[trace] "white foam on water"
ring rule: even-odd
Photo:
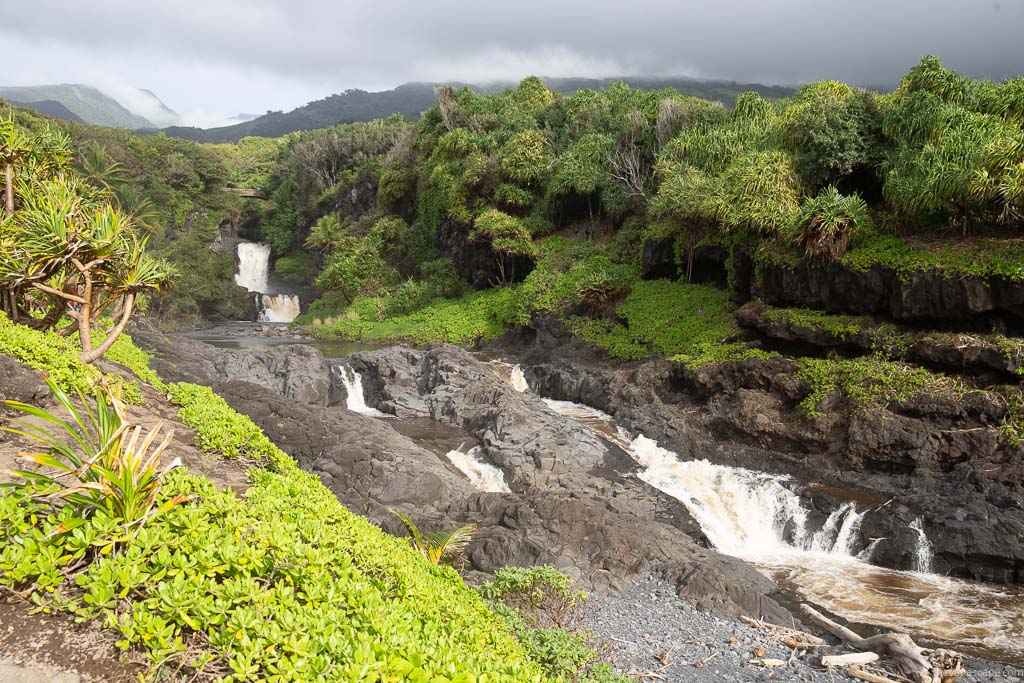
[[[463,451],[459,449],[448,451],[446,457],[457,469],[465,475],[477,490],[484,492],[511,493],[511,491],[504,479],[503,472],[498,468],[480,459],[480,447],[474,447],[467,451]]]
[[[643,468],[638,477],[684,503],[718,551],[750,561],[777,580],[787,583],[808,599],[849,620],[903,630],[950,643],[965,651],[1024,660],[1024,592],[1018,588],[954,579],[927,573],[931,566],[931,550],[920,519],[910,525],[920,535],[915,553],[918,571],[906,572],[874,566],[860,558],[871,558],[877,540],[854,556],[857,532],[863,516],[851,502],[833,512],[820,530],[808,538],[804,531],[808,513],[798,495],[783,484],[784,478],[739,468],[714,465],[704,460],[680,462],[676,454],[641,435],[632,440],[630,452]]]

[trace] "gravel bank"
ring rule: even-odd
[[[663,678],[648,677],[639,679],[645,681],[743,682],[750,681],[802,681],[828,683],[854,680],[839,668],[828,671],[818,666],[818,656],[812,652],[790,660],[790,648],[769,642],[765,633],[735,621],[699,612],[678,597],[670,584],[652,577],[638,579],[617,597],[592,595],[588,603],[594,610],[588,624],[597,639],[608,647],[611,660],[622,671],[637,678],[652,672]],[[985,683],[1024,683],[1024,671],[989,662],[974,660],[967,662],[968,675],[960,681],[977,681]],[[767,669],[749,662],[764,658],[783,660],[787,663],[781,667]],[[835,654],[844,651],[836,647]]]

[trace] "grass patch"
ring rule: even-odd
[[[385,318],[382,309],[384,300],[361,296],[343,313],[326,321],[323,325],[310,327],[310,332],[319,337],[340,337],[362,341],[381,341],[404,342],[420,345],[445,342],[466,345],[491,340],[501,335],[514,317],[512,305],[515,287],[504,287],[495,289],[469,293],[458,299],[440,299],[413,313]]]
[[[849,408],[857,410],[873,403],[902,402],[924,393],[936,393],[950,394],[960,397],[968,390],[953,378],[918,367],[876,356],[870,356],[853,359],[837,359],[799,358],[798,363],[797,378],[809,384],[811,389],[798,406],[807,415],[813,417],[825,415],[821,408],[826,399],[836,391]]]
[[[585,340],[605,349],[611,357],[634,360],[657,355],[663,355],[695,367],[717,362],[742,360],[756,355],[765,356],[765,352],[746,348],[742,343],[725,341],[741,332],[734,319],[734,307],[727,292],[709,285],[687,284],[659,280],[638,282],[617,312],[624,322],[611,324],[604,321],[576,318],[571,321],[572,326]]]

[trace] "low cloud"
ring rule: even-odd
[[[938,54],[946,64],[971,75],[1003,79],[1024,69],[1024,48],[1018,32],[1024,24],[1024,0],[864,0],[855,3],[844,0],[721,0],[717,2],[635,0],[631,4],[598,0],[494,2],[330,2],[326,0],[185,0],[165,1],[98,0],[90,3],[37,0],[31,3],[6,3],[0,37],[8,62],[3,85],[51,82],[103,82],[151,89],[178,112],[254,112],[289,108],[346,88],[383,89],[411,80],[508,80],[530,74],[561,76],[681,75],[786,85],[831,77],[863,85],[890,86],[924,54]]]

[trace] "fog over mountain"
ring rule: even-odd
[[[1024,0],[919,0],[846,2],[839,0],[782,0],[768,4],[744,0],[618,3],[605,0],[513,3],[409,2],[381,3],[311,0],[280,3],[267,0],[185,0],[138,3],[125,0],[100,0],[88,4],[43,0],[32,3],[5,3],[0,39],[15,62],[5,70],[5,86],[68,82],[150,89],[193,126],[226,122],[227,114],[292,108],[347,88],[386,89],[403,82],[453,80],[478,83],[537,74],[551,77],[686,76],[786,85],[829,77],[866,85],[890,86],[925,53],[938,54],[947,65],[969,75],[1001,79],[1019,73],[1024,60],[1018,29],[1024,25]]]

